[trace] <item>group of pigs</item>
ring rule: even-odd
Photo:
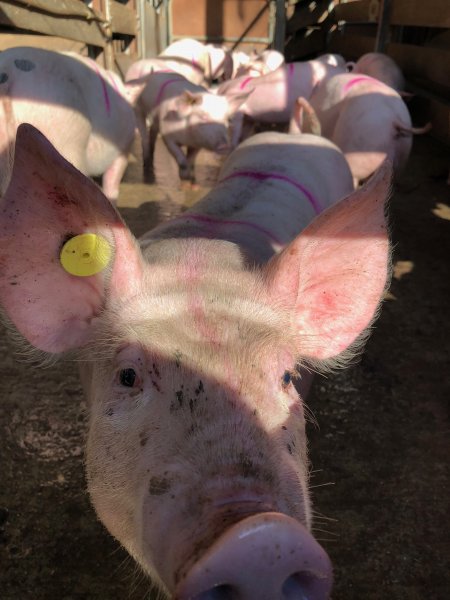
[[[0,53],[0,88],[2,159],[0,230],[0,304],[12,324],[34,348],[53,355],[76,353],[89,408],[86,466],[89,491],[98,516],[163,591],[177,600],[282,600],[295,599],[326,600],[330,596],[333,576],[330,559],[312,535],[304,400],[313,371],[326,371],[346,364],[361,347],[378,310],[390,269],[384,206],[391,180],[390,158],[396,168],[406,160],[411,144],[412,125],[398,90],[367,74],[384,72],[385,58],[369,55],[348,74],[342,58],[332,56],[286,65],[274,52],[248,57],[185,39],[172,45],[158,58],[133,64],[124,82],[86,58],[31,48],[16,48]],[[183,171],[190,171],[185,147],[229,154],[211,191],[194,207],[147,233],[138,244],[114,207],[135,128],[134,104],[147,158],[150,151],[147,129],[159,132]],[[261,132],[237,144],[257,124],[284,124],[297,133]],[[103,174],[103,192],[86,176]],[[354,184],[377,172],[356,190]],[[215,90],[205,87],[223,78]]]
[[[124,83],[114,72],[104,70],[94,61],[75,54],[53,52],[31,47],[14,48],[1,53],[0,60],[0,92],[3,130],[0,134],[1,163],[0,192],[4,192],[8,181],[10,159],[16,130],[21,121],[33,124],[82,172],[91,176],[103,176],[103,191],[115,203],[137,126],[142,140],[144,168],[150,170],[155,141],[158,132],[177,163],[182,177],[191,176],[196,153],[201,147],[219,154],[227,154],[258,128],[275,125],[293,132],[321,134],[339,147],[349,163],[355,183],[365,180],[388,156],[396,169],[403,167],[410,152],[412,135],[424,130],[412,128],[408,111],[402,99],[404,81],[399,69],[388,56],[372,53],[364,56],[356,63],[346,63],[340,55],[325,55],[314,60],[285,64],[283,56],[275,51],[247,54],[186,38],[173,43],[156,58],[137,61],[127,71]]]

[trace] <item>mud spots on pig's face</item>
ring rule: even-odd
[[[55,186],[47,190],[47,194],[50,199],[57,205],[61,207],[69,205],[76,205],[78,201],[74,198],[70,197],[66,190],[58,186]]]
[[[36,65],[31,60],[25,59],[17,59],[13,61],[16,68],[22,71],[27,72],[34,70]]]
[[[169,492],[171,488],[171,482],[167,478],[154,476],[150,478],[148,489],[150,495],[156,496],[163,495]]]
[[[7,73],[0,73],[0,84],[3,84],[7,82],[9,78]]]

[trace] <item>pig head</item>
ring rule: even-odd
[[[383,207],[389,186],[390,172],[385,166],[367,185],[322,213],[277,255],[259,269],[248,269],[238,246],[225,240],[184,236],[153,240],[143,253],[127,228],[100,190],[63,159],[32,126],[19,127],[12,179],[3,201],[0,228],[0,300],[8,318],[34,347],[53,354],[75,352],[79,358],[90,411],[86,462],[90,495],[100,519],[162,589],[179,600],[225,597],[270,600],[299,597],[322,600],[329,597],[332,578],[329,558],[309,532],[311,523],[304,409],[292,381],[300,364],[326,369],[342,363],[357,349],[375,315],[386,283],[389,253]],[[76,268],[67,270],[61,256],[70,252]],[[76,244],[85,233],[95,242],[89,248]]]
[[[394,89],[401,95],[405,87],[405,80],[402,71],[393,59],[387,55],[375,52],[363,54],[353,66],[352,73],[359,73],[367,75],[381,81]]]

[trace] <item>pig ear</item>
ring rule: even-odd
[[[186,89],[180,96],[178,100],[177,105],[181,112],[189,112],[193,106],[198,106],[202,104],[203,100],[203,93],[201,92],[197,93],[193,93]]]
[[[335,364],[342,362],[348,357],[340,354],[347,349],[355,351],[354,342],[362,341],[362,335],[375,316],[388,279],[390,254],[383,206],[389,194],[392,169],[386,161],[366,185],[331,207],[319,216],[279,254],[268,263],[265,274],[272,303],[279,303],[291,312],[294,331],[299,345],[300,355],[316,366],[327,367],[333,366],[331,359],[338,357]]]
[[[239,108],[248,98],[255,88],[249,85],[245,92],[234,93],[226,94],[225,95],[227,99],[229,107],[229,113],[232,114],[236,112]]]
[[[131,234],[116,211],[97,186],[65,160],[39,131],[29,124],[19,126],[16,140],[14,164],[10,183],[2,202],[0,218],[0,303],[21,334],[35,347],[48,352],[57,353],[81,346],[89,341],[93,322],[105,305],[107,299],[122,298],[133,293],[133,282],[137,282],[142,270],[142,257]],[[75,275],[68,272],[60,260],[61,249],[68,240],[87,233],[90,240],[101,240],[103,249],[98,266],[91,275],[75,261]],[[84,249],[81,262],[89,259]]]

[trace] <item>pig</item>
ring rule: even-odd
[[[158,71],[138,80],[126,82],[128,86],[135,86],[139,94],[136,99],[137,119],[143,141],[143,149],[144,163],[148,166],[158,131],[177,163],[182,177],[191,177],[190,160],[194,160],[196,152],[202,147],[222,155],[231,151],[231,141],[233,137],[233,128],[240,129],[240,116],[235,113],[248,96],[247,91],[227,97],[226,95],[217,96],[201,86],[194,85],[181,75],[163,71]],[[151,120],[150,137],[146,132],[146,118],[148,114]],[[189,159],[182,149],[183,145],[189,149]]]
[[[394,60],[390,57],[382,53],[375,52],[371,52],[360,57],[356,63],[351,62],[347,63],[347,67],[354,74],[358,73],[367,75],[376,79],[391,87],[402,95],[405,88],[405,80],[401,70]]]
[[[277,124],[288,124],[298,97],[309,98],[316,87],[320,82],[337,73],[341,73],[343,69],[315,60],[301,62],[289,63],[266,75],[258,77],[242,77],[222,83],[217,90],[217,95],[226,94],[228,98],[235,94],[239,95],[246,91],[251,91],[249,97],[241,106],[238,113],[254,122]],[[240,133],[238,128],[235,133]]]
[[[279,68],[284,65],[285,61],[283,54],[275,50],[268,49],[261,52],[262,53],[253,52],[249,55],[244,55],[248,58],[236,67],[235,72],[235,77],[244,76],[249,76],[256,77],[261,75],[265,75]]]
[[[289,126],[289,133],[295,134],[305,132],[309,132],[314,135],[321,136],[321,126],[319,120],[315,111],[310,104],[305,98],[299,97],[296,101]]]
[[[389,256],[384,207],[390,184],[390,167],[386,163],[366,185],[353,193],[350,171],[338,148],[320,137],[269,133],[249,139],[227,158],[218,185],[194,208],[142,237],[140,247],[101,190],[72,166],[31,125],[22,125],[18,131],[12,178],[0,214],[0,302],[9,320],[32,346],[49,354],[76,353],[88,400],[89,426],[86,454],[88,489],[99,518],[167,595],[178,600],[230,597],[246,600],[280,600],[284,598],[328,599],[332,583],[332,567],[325,551],[312,536],[303,399],[292,384],[301,367],[328,370],[345,364],[361,346],[376,313],[386,284]]]
[[[195,39],[185,38],[171,43],[164,51],[159,54],[158,59],[166,64],[167,68],[181,74],[194,84],[201,85],[210,85],[213,80],[223,78],[227,79],[231,77],[232,73],[232,60],[231,55],[225,46],[213,44],[204,44]]]
[[[125,90],[118,76],[110,74],[92,61],[38,48],[28,47],[17,47],[0,52],[0,109],[2,114],[0,129],[1,173],[0,194],[5,192],[10,174],[9,155],[13,150],[16,129],[23,121],[33,124],[45,134],[66,158],[86,175],[97,176],[103,175],[103,189],[107,197],[113,202],[117,200],[119,192],[119,184],[128,163],[128,154],[134,139],[135,121],[133,109],[126,97]]]
[[[387,156],[392,162],[396,173],[400,172],[406,163],[410,153],[413,134],[424,133],[430,129],[429,123],[421,128],[413,128],[408,110],[400,95],[392,88],[376,79],[366,76],[350,74],[338,74],[319,85],[309,99],[309,103],[316,113],[320,123],[323,136],[331,140],[342,150],[348,161],[356,184],[371,176]]]
[[[205,46],[209,55],[210,63],[210,69],[209,84],[217,80],[227,80],[231,78],[233,74],[233,60],[231,52],[225,45],[219,44],[206,44]]]
[[[231,55],[233,67],[232,74],[231,78],[233,79],[243,74],[245,68],[248,64],[250,60],[250,55],[244,51],[238,50],[231,51]]]

